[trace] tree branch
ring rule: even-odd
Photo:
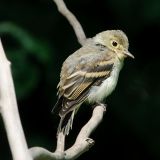
[[[55,152],[53,153],[43,148],[39,147],[34,147],[30,149],[30,152],[34,160],[65,160],[73,160],[77,158],[82,154],[90,149],[94,144],[94,140],[90,139],[89,137],[91,133],[92,133],[102,120],[104,111],[106,111],[105,107],[103,104],[99,104],[101,105],[98,105],[94,108],[93,113],[91,118],[85,126],[83,127],[78,135],[76,140],[74,144],[69,149],[65,150],[65,137],[62,132],[60,133],[59,134],[57,138],[57,147]],[[68,9],[65,4],[63,0],[53,0],[56,4],[60,13],[67,18],[67,19],[73,28],[80,44],[83,46],[86,43],[87,39],[83,30],[83,29],[80,24],[76,18]]]
[[[57,150],[53,153],[43,148],[39,147],[34,147],[30,149],[30,151],[34,160],[42,160],[43,158],[46,160],[64,160],[62,159],[69,160],[73,160],[77,158],[82,154],[90,149],[94,144],[94,140],[90,139],[89,137],[91,133],[92,133],[102,120],[103,119],[103,115],[106,110],[104,106],[105,105],[99,105],[94,108],[93,113],[91,118],[88,122],[81,130],[75,142],[72,147],[63,152],[57,152]],[[62,133],[61,132],[59,136],[63,139],[64,138]],[[61,145],[64,146],[64,143]]]
[[[10,63],[7,59],[4,52],[2,45],[0,40],[0,110],[7,134],[10,147],[12,154],[14,160],[32,160],[32,158],[35,160],[73,160],[77,158],[82,154],[90,149],[94,144],[94,140],[89,138],[90,134],[92,133],[102,120],[105,109],[104,105],[98,105],[94,108],[93,113],[91,118],[85,126],[80,131],[74,144],[69,149],[65,150],[65,137],[62,132],[58,134],[57,141],[57,147],[55,152],[51,152],[43,148],[39,147],[33,147],[28,150],[20,119],[17,105],[13,82],[10,67]],[[53,0],[56,4],[58,8],[59,12],[61,12],[67,19],[73,28],[80,44],[83,45],[86,43],[86,37],[82,27],[76,18],[67,8],[63,0]]]
[[[65,141],[65,134],[64,136],[63,132],[60,132],[57,136],[57,147],[55,153],[58,157],[59,156],[60,159],[63,159],[64,157]]]
[[[81,130],[73,146],[67,150],[65,151],[66,155],[65,158],[68,159],[75,159],[81,155],[83,153],[89,150],[89,148],[91,148],[94,144],[94,140],[93,140],[89,138],[90,134],[94,131],[101,121],[102,121],[103,117],[104,114],[103,114],[106,110],[105,106],[102,104],[97,106],[96,106],[93,111],[92,117],[91,118],[88,122]]]
[[[73,28],[76,35],[79,43],[83,46],[84,45],[86,41],[86,37],[82,27],[78,20],[76,18],[72,13],[73,12],[69,11],[65,4],[63,0],[53,0],[57,6],[58,9],[61,14],[65,17],[66,17],[66,18],[69,22]]]
[[[12,155],[14,160],[32,160],[32,159],[28,151],[28,149],[23,131],[19,115],[16,99],[13,82],[11,73],[10,68],[10,63],[7,59],[4,52],[1,41],[0,39],[0,110],[5,127],[9,143]]]

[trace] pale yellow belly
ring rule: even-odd
[[[116,87],[119,75],[119,73],[122,67],[122,64],[121,63],[117,63],[114,67],[110,75],[110,77],[109,77],[105,80],[103,82],[100,86],[93,86],[90,91],[87,100],[90,103],[99,102],[103,102],[104,98],[105,98],[112,93],[112,92],[115,88]]]

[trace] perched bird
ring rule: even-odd
[[[60,121],[57,132],[57,134],[62,131],[65,135],[69,135],[69,131],[72,127],[73,121],[74,116],[79,108],[83,102],[87,101],[92,104],[97,103],[102,103],[105,97],[111,94],[111,92],[115,89],[120,71],[123,65],[124,58],[129,57],[135,58],[128,50],[129,45],[127,36],[120,30],[108,30],[102,32],[98,34],[94,37],[89,39],[85,45],[75,52],[68,57],[64,62],[61,71],[60,77],[60,81],[57,87],[58,89],[58,100],[53,109],[53,111],[57,109],[61,118]]]

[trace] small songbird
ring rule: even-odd
[[[58,89],[58,100],[53,109],[58,110],[60,118],[60,122],[58,127],[57,134],[63,131],[64,135],[68,135],[71,128],[72,128],[73,120],[74,116],[77,112],[82,103],[87,101],[91,104],[98,103],[102,103],[105,98],[112,93],[116,86],[119,74],[120,71],[123,65],[124,58],[129,57],[135,58],[128,50],[129,44],[128,39],[124,32],[120,30],[109,30],[101,32],[94,37],[89,39],[84,46],[69,56],[64,62],[61,71],[60,77],[60,81],[57,87]]]

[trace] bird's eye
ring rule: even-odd
[[[118,43],[116,41],[112,41],[112,45],[115,47],[117,47]]]

